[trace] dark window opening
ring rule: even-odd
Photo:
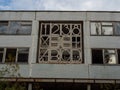
[[[17,49],[6,49],[6,53],[5,62],[15,62],[16,60],[16,53]]]
[[[117,49],[118,57],[118,62],[120,65],[120,48],[118,51]]]
[[[102,50],[92,50],[92,63],[95,64],[103,64],[103,55]]]

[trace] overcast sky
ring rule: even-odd
[[[93,10],[106,11],[110,10],[108,11],[120,11],[120,0],[0,0],[0,10],[76,10],[80,11],[83,10],[87,11],[85,10],[91,10],[89,11]]]

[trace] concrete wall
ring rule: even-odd
[[[68,12],[60,11],[53,12],[47,11],[40,11],[42,12],[36,11],[26,11],[28,12],[22,11],[1,11],[0,14],[0,21],[7,20],[25,20],[32,21],[32,34],[27,36],[22,35],[18,36],[12,35],[1,35],[0,38],[0,47],[28,47],[30,48],[29,59],[29,63],[24,65],[25,64],[20,64],[20,71],[22,76],[24,77],[28,77],[47,78],[83,78],[102,79],[118,79],[120,78],[120,74],[119,69],[120,71],[120,66],[118,65],[92,65],[91,62],[91,48],[120,48],[120,41],[119,43],[120,37],[118,36],[94,36],[90,36],[90,21],[120,21],[120,12],[76,12],[72,12],[66,11]],[[42,64],[36,63],[38,37],[39,25],[39,21],[83,21],[83,25],[84,45],[84,59],[85,63],[83,64]],[[3,66],[5,64],[0,64],[0,66]]]

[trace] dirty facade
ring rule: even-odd
[[[101,12],[93,11],[0,11],[0,63],[1,63],[0,67],[3,67],[7,63],[18,63],[20,67],[19,71],[22,76],[16,79],[9,77],[5,78],[10,80],[8,81],[14,81],[23,82],[27,83],[28,90],[49,90],[47,89],[54,90],[73,90],[77,89],[82,90],[95,90],[99,88],[101,84],[105,83],[110,84],[120,84],[120,71],[119,73],[120,67],[119,68],[120,60],[120,41],[119,43],[120,37],[120,12],[112,12],[103,11],[105,12],[99,11]],[[38,88],[35,87],[37,84]]]

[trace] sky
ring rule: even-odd
[[[57,10],[64,11],[62,10],[73,11],[120,11],[120,0],[0,0],[0,10]]]

